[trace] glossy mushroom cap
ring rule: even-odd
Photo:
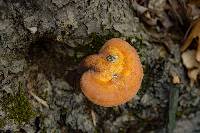
[[[143,76],[143,71],[141,63],[138,55],[135,49],[128,43],[118,38],[113,38],[105,43],[101,49],[98,54],[91,55],[85,58],[81,64],[82,67],[87,68],[87,71],[83,73],[81,77],[80,84],[82,90],[84,94],[89,100],[98,105],[106,107],[116,106],[124,103],[128,101],[135,96],[139,89],[140,88]]]

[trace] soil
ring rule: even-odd
[[[169,132],[173,130],[177,133],[183,133],[184,129],[187,133],[200,132],[200,114],[199,82],[195,83],[193,87],[190,86],[187,71],[182,63],[180,48],[181,41],[189,25],[189,19],[182,14],[178,12],[179,17],[172,14],[174,10],[168,9],[168,13],[169,17],[164,18],[166,12],[163,5],[169,4],[168,0],[161,0],[157,1],[153,0],[148,1],[148,9],[155,10],[154,14],[160,14],[155,25],[153,25],[154,19],[146,20],[138,11],[139,6],[131,0],[41,0],[22,0],[18,1],[14,0],[0,0],[0,103],[0,130],[3,132],[21,132],[34,133],[38,132],[73,133],[85,132],[92,133],[116,133],[120,132],[125,133],[146,133],[153,132],[157,133]],[[107,108],[96,105],[87,100],[81,91],[79,83],[80,74],[78,69],[80,61],[86,56],[97,52],[105,42],[107,40],[115,37],[122,38],[128,42],[137,49],[144,68],[144,77],[141,89],[135,97],[130,101],[123,105]],[[181,82],[173,83],[172,81],[174,75],[178,76]]]

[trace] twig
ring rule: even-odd
[[[94,127],[95,125],[96,127],[96,116],[94,111],[92,110],[91,109],[91,114]]]
[[[35,98],[36,100],[37,101],[44,106],[48,108],[49,108],[49,104],[48,106],[47,102],[40,98],[35,94],[31,91],[29,91],[29,93],[32,97],[33,95],[34,100]]]

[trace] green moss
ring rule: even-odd
[[[43,133],[47,133],[47,128],[45,127],[43,128],[42,128],[40,132]]]
[[[4,96],[3,99],[2,105],[3,109],[6,113],[6,118],[8,119],[12,119],[16,122],[20,124],[23,122],[28,122],[31,118],[35,116],[35,113],[34,113],[30,104],[26,96],[22,86],[22,85],[21,81],[19,84],[18,91],[15,96],[9,95],[8,94],[5,98]]]
[[[96,128],[94,131],[94,133],[100,133],[100,129]]]
[[[4,119],[0,119],[0,128],[3,128],[5,125],[5,120]]]
[[[120,129],[119,127],[119,133],[126,133],[126,129],[125,129],[121,127]]]

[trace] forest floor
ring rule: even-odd
[[[195,41],[198,37],[198,32],[194,33],[192,45],[187,48],[187,50],[181,51],[180,49],[187,37],[185,35],[189,27],[200,16],[200,2],[191,0],[94,0],[22,0],[18,1],[14,0],[0,0],[0,112],[0,130],[3,132],[52,133],[70,133],[75,132],[80,133],[84,132],[93,133],[116,133],[120,132],[125,133],[162,133],[174,131],[176,133],[195,133],[200,132],[200,86],[198,76],[200,72],[198,61],[194,68],[188,69],[187,63],[196,59],[192,54],[192,60],[182,55],[187,51],[198,51],[198,47]],[[79,84],[79,77],[77,69],[82,59],[88,55],[96,53],[106,41],[114,37],[118,37],[127,41],[137,49],[144,69],[144,76],[141,88],[136,96],[130,101],[123,105],[107,108],[96,105],[87,100],[81,91]],[[195,76],[191,76],[190,72],[195,69]]]

